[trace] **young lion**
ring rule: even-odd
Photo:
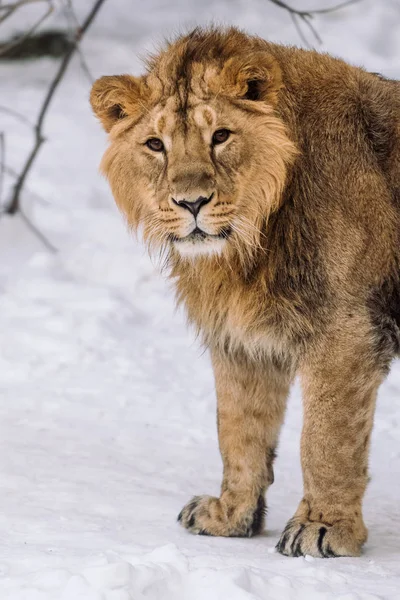
[[[358,556],[368,534],[362,518],[362,501],[368,479],[368,452],[377,390],[400,346],[400,85],[326,55],[267,42],[233,29],[194,30],[148,60],[146,75],[138,78],[127,75],[103,77],[94,83],[91,95],[92,107],[111,139],[101,165],[118,204],[133,228],[141,227],[149,248],[166,251],[179,298],[211,351],[218,402],[218,434],[224,467],[221,497],[199,496],[192,499],[181,511],[178,521],[192,533],[225,536],[251,536],[262,531],[265,509],[264,493],[273,481],[273,461],[290,385],[296,373],[300,376],[304,397],[304,420],[301,449],[305,492],[295,515],[288,523],[276,548],[286,556]]]

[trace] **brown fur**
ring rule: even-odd
[[[301,447],[305,494],[294,517],[290,520],[277,546],[285,555],[341,556],[358,555],[368,535],[362,519],[362,501],[368,478],[368,451],[377,391],[400,344],[400,85],[325,55],[269,43],[234,30],[197,30],[169,45],[164,51],[149,60],[147,73],[140,78],[126,76],[101,78],[94,85],[90,102],[111,138],[101,166],[110,182],[116,201],[134,230],[141,226],[149,248],[164,251],[181,301],[211,351],[218,398],[218,427],[224,474],[220,498],[196,497],[182,510],[178,520],[193,533],[228,536],[257,534],[263,526],[264,494],[273,480],[272,466],[290,384],[297,372],[301,378],[304,395],[304,424]],[[178,202],[208,198],[197,217],[197,224],[205,233],[193,238],[194,217]],[[228,142],[212,147],[213,132],[222,128],[232,132]],[[165,153],[154,153],[144,144],[151,137],[163,139]]]

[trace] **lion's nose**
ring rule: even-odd
[[[214,194],[212,193],[209,197],[199,196],[196,200],[192,201],[184,199],[178,201],[173,198],[172,199],[175,204],[184,208],[185,208],[191,212],[195,218],[196,218],[202,206],[203,206],[211,201]]]

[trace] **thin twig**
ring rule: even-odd
[[[38,116],[37,122],[35,128],[35,143],[28,157],[18,180],[15,185],[11,201],[7,209],[7,214],[15,214],[20,208],[20,194],[31,167],[45,139],[43,135],[43,125],[46,114],[54,94],[60,83],[80,40],[83,36],[91,24],[105,0],[96,0],[80,29],[76,33],[74,43],[64,56],[57,72],[51,83]]]
[[[299,23],[299,16],[291,12],[290,16],[295,27],[301,40],[302,40],[303,44],[309,48],[311,48],[311,46],[303,32]]]
[[[22,219],[30,230],[35,234],[49,251],[55,254],[59,251],[57,249],[47,238],[32,222],[27,216],[20,206],[19,213]]]
[[[10,8],[1,16],[0,17],[0,24],[13,14],[16,9],[17,8]]]
[[[4,132],[0,132],[0,210],[1,212],[2,202],[2,198],[3,184],[5,169],[5,136]]]
[[[26,225],[32,232],[44,245],[51,253],[58,253],[57,249],[48,239],[34,224],[28,217],[23,209],[19,206],[19,214]],[[4,163],[4,157],[5,155],[3,141],[4,143],[4,134],[0,132],[0,153],[1,157],[0,166],[0,218],[7,212],[2,210],[1,193],[3,174],[5,173],[11,176],[18,177],[18,173],[11,168],[6,166]],[[48,203],[35,193],[31,192],[38,200],[44,204]]]
[[[316,40],[318,44],[322,44],[322,40],[318,32],[314,26],[312,22],[311,17],[306,17],[305,15],[304,19],[303,19],[306,24],[314,37]]]
[[[9,17],[19,8],[27,4],[29,4],[39,2],[49,2],[49,0],[20,0],[20,1],[12,4],[2,5],[0,7],[0,11],[4,11],[5,14],[0,15],[0,24],[4,21]]]
[[[342,9],[353,4],[360,2],[364,0],[347,0],[331,7],[329,7],[322,9],[314,9],[308,12],[312,14],[312,15],[321,14],[326,14],[334,12]]]
[[[307,17],[311,18],[317,14],[325,14],[337,11],[348,6],[363,1],[361,0],[348,0],[340,3],[331,7],[328,7],[324,9],[320,9],[304,10],[296,9],[286,3],[282,0],[271,0],[269,1],[293,14],[295,14],[299,17]]]
[[[0,105],[0,112],[6,113],[32,128],[33,127],[33,123],[26,118],[23,114],[19,112],[4,106]]]
[[[23,36],[17,38],[10,43],[4,46],[0,50],[0,56],[6,53],[13,48],[19,45],[30,37],[40,26],[50,15],[54,11],[54,7],[50,2],[48,8],[46,11],[34,24]]]
[[[4,4],[0,5],[0,9],[1,11],[6,10],[15,10],[19,8],[24,5],[39,2],[48,1],[46,0],[19,0],[19,1],[12,3]]]
[[[51,204],[50,201],[44,198],[31,189],[27,187],[26,189],[29,194],[35,198],[41,205],[48,206]],[[14,179],[18,179],[20,175],[18,171],[7,165],[4,165],[4,173]],[[1,206],[0,208],[0,215],[1,213]]]
[[[90,70],[84,55],[81,49],[80,45],[77,41],[77,51],[79,55],[82,70],[85,74],[91,84],[95,83],[94,82],[94,78]],[[72,18],[73,24],[73,32],[76,30],[80,31],[81,26],[73,6],[72,0],[65,0],[68,8],[67,13]]]
[[[300,26],[300,20],[308,27],[316,41],[321,45],[322,41],[317,31],[312,22],[312,20],[315,15],[331,13],[344,8],[348,6],[363,1],[361,0],[349,0],[324,9],[306,10],[295,9],[282,0],[269,0],[275,5],[289,12],[298,33],[303,43],[309,47],[311,47]]]
[[[12,176],[12,177],[16,178],[18,177],[18,173],[12,168],[6,165],[4,167],[4,172],[8,175]]]

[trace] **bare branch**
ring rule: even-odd
[[[90,26],[105,0],[96,0],[81,27],[76,33],[74,43],[64,56],[57,72],[51,83],[38,116],[37,122],[35,128],[35,143],[28,157],[21,173],[15,185],[11,201],[6,211],[9,214],[14,214],[20,210],[20,195],[26,179],[33,163],[45,139],[43,135],[43,124],[51,101],[63,77],[80,40]]]
[[[20,206],[19,213],[26,225],[51,253],[57,253],[57,249],[48,239],[34,224],[27,216],[24,210]],[[6,166],[4,163],[5,152],[4,151],[4,133],[0,133],[0,154],[1,158],[0,163],[0,218],[7,212],[2,210],[1,195],[2,182],[4,173],[5,173],[18,179],[19,174],[11,168]],[[39,202],[45,205],[49,203],[34,192],[30,192],[36,197]]]
[[[322,40],[318,32],[314,26],[312,22],[311,17],[307,17],[305,16],[303,20],[306,24],[314,37],[316,40],[318,44],[322,44]]]
[[[0,23],[1,23],[13,14],[13,12],[17,9],[15,8],[9,8],[4,14],[0,16]]]
[[[16,10],[17,9],[24,5],[29,4],[46,1],[47,3],[47,0],[19,0],[19,1],[12,3],[4,4],[0,5],[0,11]]]
[[[312,22],[313,16],[320,14],[328,14],[344,8],[348,6],[363,1],[361,0],[349,0],[324,9],[306,10],[295,9],[282,0],[269,0],[275,5],[289,12],[290,16],[303,43],[309,47],[311,47],[300,26],[300,20],[304,23],[311,32],[316,41],[321,45],[322,41],[317,31]]]
[[[290,16],[294,25],[303,44],[309,48],[311,48],[311,46],[309,42],[303,32],[299,23],[299,16],[293,13],[290,13]]]
[[[35,198],[38,203],[44,206],[48,206],[51,204],[49,200],[41,196],[31,189],[27,187],[26,189],[29,194]],[[4,165],[4,173],[11,177],[15,179],[15,180],[19,178],[20,173],[19,175],[18,171],[7,165]],[[0,215],[1,213],[1,206],[0,208]]]
[[[19,112],[4,106],[0,105],[0,112],[2,112],[11,116],[17,119],[21,122],[29,126],[29,127],[33,127],[34,126],[32,122],[28,119],[21,113],[19,113]]]
[[[0,50],[0,56],[7,53],[11,49],[17,46],[30,37],[40,26],[50,15],[54,11],[54,7],[50,2],[48,8],[46,11],[23,36],[17,38],[9,44],[3,46]]]
[[[40,2],[44,2],[49,3],[49,0],[19,0],[18,2],[12,3],[4,4],[0,6],[0,12],[5,14],[0,15],[0,23],[7,19],[9,17],[19,8],[25,5]]]
[[[331,7],[328,7],[324,9],[314,9],[310,11],[309,12],[313,15],[322,14],[326,14],[334,12],[342,9],[353,4],[359,3],[360,2],[364,0],[347,0]]]
[[[94,78],[91,73],[87,63],[84,55],[81,49],[79,41],[77,44],[77,51],[79,55],[81,66],[82,69],[91,84],[94,82]],[[82,29],[73,6],[72,0],[66,0],[66,2],[68,9],[67,13],[71,18],[73,22],[73,32]]]
[[[47,238],[32,222],[27,216],[20,206],[19,209],[19,213],[22,219],[30,230],[32,231],[50,252],[54,253],[54,254],[58,252],[57,248],[50,242]]]
[[[301,18],[306,17],[311,18],[317,14],[324,14],[331,13],[351,5],[363,1],[361,0],[348,0],[328,8],[322,9],[304,10],[296,9],[286,3],[282,0],[269,0],[271,2],[293,14],[294,14]]]
[[[1,132],[0,135],[0,209],[1,211],[2,202],[2,198],[3,184],[5,169],[5,136],[4,132]]]

